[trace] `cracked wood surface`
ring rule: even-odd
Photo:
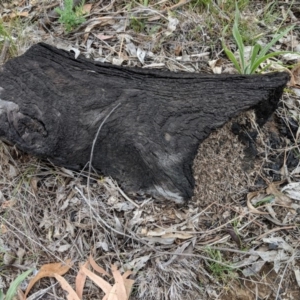
[[[190,73],[175,73],[164,71],[120,67],[108,64],[97,63],[80,57],[75,59],[74,54],[40,43],[32,47],[23,55],[7,62],[0,70],[0,137],[26,152],[44,159],[48,159],[55,164],[78,170],[84,168],[89,161],[93,142],[100,125],[108,114],[110,114],[100,131],[95,144],[92,163],[93,168],[105,175],[115,178],[126,192],[146,194],[159,198],[174,200],[179,203],[189,199],[193,195],[194,181],[192,170],[192,164],[200,143],[214,130],[241,112],[252,108],[256,109],[258,124],[262,125],[276,108],[289,77],[288,73],[272,73],[264,75],[213,75]]]

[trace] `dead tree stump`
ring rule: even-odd
[[[258,116],[258,124],[262,124],[275,109],[290,75],[284,73],[275,73],[264,75],[212,75],[189,73],[174,73],[163,71],[121,67],[93,62],[80,57],[76,60],[72,54],[45,44],[37,44],[29,49],[25,54],[9,61],[0,70],[0,137],[14,144],[23,151],[51,161],[55,164],[78,170],[82,169],[90,160],[92,146],[98,130],[102,124],[94,146],[92,165],[97,170],[116,179],[127,192],[144,193],[181,202],[190,198],[193,192],[194,182],[192,171],[192,164],[199,145],[214,129],[221,126],[232,117],[249,108],[255,108]]]

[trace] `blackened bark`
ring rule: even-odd
[[[214,129],[221,126],[232,117],[249,108],[256,108],[261,125],[275,109],[289,77],[287,73],[275,73],[264,75],[212,75],[188,73],[175,73],[134,68],[126,68],[92,62],[81,57],[76,60],[72,54],[45,44],[37,44],[29,49],[25,54],[9,61],[2,68],[0,74],[0,137],[15,144],[22,150],[42,158],[47,158],[55,164],[74,169],[82,169],[89,160],[93,140],[100,125],[113,108],[120,104],[106,121],[100,131],[95,147],[92,164],[94,168],[116,179],[127,192],[140,192],[181,202],[192,197],[194,184],[192,164],[199,145]]]

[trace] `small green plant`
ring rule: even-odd
[[[237,70],[240,74],[252,74],[256,72],[260,65],[262,63],[271,58],[289,52],[285,51],[279,51],[268,53],[271,48],[285,35],[292,30],[294,26],[290,26],[279,34],[276,35],[268,44],[263,47],[256,43],[255,43],[249,56],[249,58],[245,58],[245,46],[241,35],[238,28],[238,24],[240,16],[239,10],[236,4],[235,18],[232,32],[233,36],[238,48],[238,60],[235,56],[231,50],[226,46],[224,42],[224,37],[222,40],[222,45],[225,52],[228,57],[234,65]],[[228,26],[225,26],[224,32],[226,31]]]
[[[138,33],[143,31],[145,28],[145,23],[141,20],[136,19],[138,18],[132,17],[130,20],[130,26],[134,31]]]
[[[33,269],[31,269],[19,275],[11,284],[5,296],[2,290],[0,290],[0,300],[13,300],[17,292],[17,290],[19,286],[22,282],[24,280],[32,273]]]
[[[59,22],[63,24],[65,27],[67,32],[69,32],[75,28],[76,27],[82,24],[85,20],[83,7],[84,5],[84,0],[82,1],[80,5],[75,7],[73,11],[73,0],[64,0],[64,9],[56,8],[55,10],[59,15]]]
[[[224,281],[229,278],[232,278],[234,275],[233,269],[224,262],[221,252],[218,250],[207,248],[206,251],[209,256],[212,259],[216,261],[207,262],[210,270],[214,276]]]

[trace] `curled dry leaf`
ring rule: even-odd
[[[81,271],[87,276],[99,287],[103,290],[103,292],[107,295],[109,294],[112,288],[112,287],[109,283],[99,276],[96,275],[96,274],[89,270],[85,267],[82,266]]]
[[[210,61],[208,63],[212,70],[214,74],[221,74],[222,72],[222,59],[218,59]]]
[[[115,280],[115,285],[114,283],[115,291],[114,296],[116,296],[116,299],[128,299],[127,291],[126,291],[124,278],[122,276],[115,265],[112,265],[111,269],[112,271],[113,276]]]
[[[254,197],[258,195],[258,193],[256,192],[252,192],[247,194],[247,203],[248,209],[249,209],[251,213],[265,215],[269,214],[266,212],[264,212],[260,211],[253,206],[251,202],[251,201]]]
[[[61,275],[63,275],[68,272],[68,271],[72,266],[73,264],[69,258],[65,263],[56,263],[46,264],[41,267],[39,271],[34,278],[32,278],[28,285],[28,286],[25,293],[25,297],[27,296],[29,292],[37,281],[38,281],[42,278],[47,277],[55,277],[56,274]]]
[[[98,265],[97,264],[94,260],[92,256],[90,255],[89,259],[89,263],[90,263],[94,270],[101,274],[105,275],[109,277],[110,277],[112,276],[103,269],[103,268]]]
[[[63,289],[68,292],[67,299],[68,300],[80,300],[80,299],[76,293],[73,289],[63,277],[57,274],[54,274],[54,276],[56,279],[60,284],[62,288]]]
[[[104,300],[125,300],[129,299],[129,297],[134,281],[128,278],[132,273],[131,271],[127,271],[122,275],[114,264],[111,268],[113,276],[115,280],[115,283],[112,287],[109,283],[99,276],[98,276],[87,268],[89,264],[98,272],[107,276],[110,278],[112,277],[102,268],[95,263],[94,259],[90,255],[89,261],[82,265],[76,279],[76,290],[81,300],[83,287],[87,276],[98,286],[104,291],[105,295]]]
[[[88,268],[89,264],[88,260],[87,262],[86,262],[80,266],[80,268],[78,274],[77,274],[75,283],[76,293],[78,295],[79,299],[82,299],[84,285],[86,280],[86,274],[82,271],[82,267],[87,268]]]
[[[291,198],[296,200],[300,200],[300,182],[292,182],[285,186],[281,189],[281,192],[285,192],[286,195]]]
[[[274,183],[271,183],[266,190],[268,194],[271,194],[275,196],[275,203],[278,205],[286,207],[291,207],[292,202],[290,198],[277,189]]]
[[[123,269],[128,269],[132,270],[136,273],[137,272],[144,267],[149,260],[151,256],[151,254],[143,256],[134,259],[124,265],[123,264]]]
[[[189,239],[193,237],[193,235],[187,233],[181,232],[183,233],[168,233],[161,236],[163,238],[169,239],[170,238],[175,238],[182,239],[184,240]]]
[[[294,251],[293,247],[288,244],[282,237],[272,237],[268,238],[263,238],[263,241],[266,243],[271,244],[275,244],[280,249],[282,249],[291,253],[291,255]]]
[[[103,26],[109,24],[114,24],[114,20],[110,17],[98,17],[100,18],[93,19],[86,27],[84,31],[85,32],[84,36],[84,40],[83,43],[85,44],[87,40],[92,29],[97,26]]]

